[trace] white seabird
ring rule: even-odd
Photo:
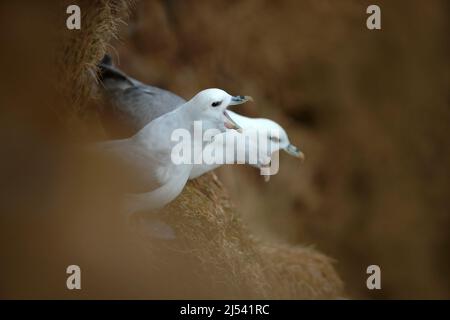
[[[188,179],[192,168],[192,164],[174,164],[171,158],[174,143],[171,138],[172,131],[183,128],[191,133],[191,137],[196,138],[192,131],[194,122],[201,121],[208,128],[214,128],[222,131],[226,128],[238,129],[239,128],[227,114],[226,110],[228,106],[244,103],[251,98],[246,96],[232,96],[220,89],[207,89],[200,92],[191,99],[175,109],[155,119],[145,126],[136,134],[130,138],[103,142],[98,145],[101,150],[111,156],[122,165],[124,172],[135,181],[138,192],[127,195],[125,209],[128,214],[144,210],[153,210],[161,208],[173,200],[180,194]]]
[[[261,118],[252,118],[243,116],[229,110],[228,113],[231,119],[242,128],[239,132],[234,130],[227,130],[219,135],[223,136],[222,138],[214,137],[220,143],[215,143],[214,149],[222,149],[222,154],[226,154],[228,148],[233,148],[236,154],[242,151],[245,155],[246,163],[252,164],[255,167],[260,168],[269,164],[272,154],[282,149],[289,154],[302,160],[304,159],[304,154],[296,147],[290,143],[287,133],[278,123],[269,119]],[[223,164],[232,164],[239,163],[235,156],[230,162],[211,164],[195,164],[192,169],[190,174],[189,179],[194,179],[206,173],[219,167]],[[227,143],[227,140],[230,136],[236,139],[247,139],[245,144],[237,143],[235,145]],[[256,163],[249,162],[251,152],[257,156]],[[258,142],[258,137],[263,137],[268,140],[264,143]],[[238,149],[242,147],[246,148],[243,151]]]
[[[128,132],[135,133],[148,123],[166,113],[176,109],[186,101],[172,92],[144,84],[130,77],[112,65],[111,59],[107,54],[99,65],[104,92],[112,107],[103,111],[113,113],[108,118],[114,118],[121,127],[125,127]],[[281,149],[293,156],[304,159],[303,153],[291,143],[285,130],[277,123],[269,119],[245,117],[234,112],[228,111],[229,116],[242,128],[242,134],[228,129],[220,135],[232,136],[237,139],[244,138],[245,134],[255,131],[260,132],[267,132],[267,143],[259,144],[255,141],[250,141],[246,146],[246,159],[248,159],[248,152],[256,152],[258,156],[256,167],[267,162],[267,158],[273,153]],[[222,165],[220,164],[194,164],[189,178],[193,179]],[[226,150],[231,145],[224,145],[219,141],[227,141],[226,136],[221,139],[215,139],[215,147]],[[278,135],[269,134],[278,131]],[[267,145],[267,149],[260,146]]]

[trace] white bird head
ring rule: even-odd
[[[214,88],[212,89],[207,89],[200,92],[191,99],[188,103],[190,104],[190,108],[195,108],[195,114],[200,118],[196,120],[202,120],[205,122],[210,122],[212,127],[225,130],[225,128],[239,130],[241,129],[229,115],[226,110],[228,106],[241,104],[253,100],[250,96],[232,96],[223,90]]]
[[[292,156],[299,158],[304,161],[304,154],[295,145],[291,144],[286,132],[279,124],[274,121],[267,119],[255,119],[256,126],[267,131],[267,136],[269,147],[272,153],[279,150],[283,150]]]
[[[269,119],[261,118],[251,118],[243,116],[231,111],[228,112],[231,118],[242,127],[244,132],[256,131],[260,135],[267,138],[267,151],[269,155],[279,150],[283,150],[292,156],[299,158],[304,161],[304,155],[297,147],[290,143],[290,141],[286,132],[278,123]]]

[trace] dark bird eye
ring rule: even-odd
[[[214,102],[210,105],[212,105],[212,107],[216,107],[221,105],[222,101],[218,101]]]
[[[282,140],[277,137],[275,136],[270,136],[269,140],[270,139],[273,143],[274,142],[278,143]]]

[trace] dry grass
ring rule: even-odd
[[[75,31],[60,28],[61,32],[60,45],[61,54],[57,55],[60,74],[59,83],[64,95],[71,99],[72,112],[79,114],[85,112],[90,99],[95,96],[96,92],[97,63],[103,56],[105,52],[109,49],[111,40],[117,38],[118,32],[121,25],[125,25],[125,22],[128,18],[132,0],[105,0],[95,1],[81,0],[76,3],[81,9],[81,16],[82,26],[81,30]],[[73,1],[63,1],[60,8],[61,12],[65,12],[64,8],[73,3]],[[63,23],[61,18],[60,22]]]
[[[230,201],[222,185],[214,174],[209,174],[190,183],[180,197],[168,207],[167,220],[176,228],[180,250],[190,251],[200,263],[197,272],[203,280],[206,274],[210,279],[211,283],[221,283],[222,297],[290,299],[334,298],[342,294],[342,284],[334,269],[330,260],[313,249],[283,245],[262,243],[253,237],[244,226],[240,216],[236,209],[230,206]]]

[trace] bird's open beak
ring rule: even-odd
[[[289,144],[284,150],[289,154],[293,156],[298,158],[303,161],[305,158],[304,154],[295,146],[291,144]]]
[[[226,110],[225,111],[224,109],[223,114],[225,117],[225,119],[224,124],[227,129],[233,129],[239,131],[237,132],[242,132],[242,128],[230,117]]]
[[[242,104],[248,101],[253,101],[253,98],[250,96],[233,96],[230,101],[229,105],[237,105]]]
[[[223,113],[226,119],[225,118],[225,123],[224,123],[226,128],[231,129],[237,130],[238,132],[242,132],[242,128],[233,120],[225,110]],[[230,101],[229,106],[242,104],[248,101],[253,101],[253,98],[250,96],[232,96]]]

